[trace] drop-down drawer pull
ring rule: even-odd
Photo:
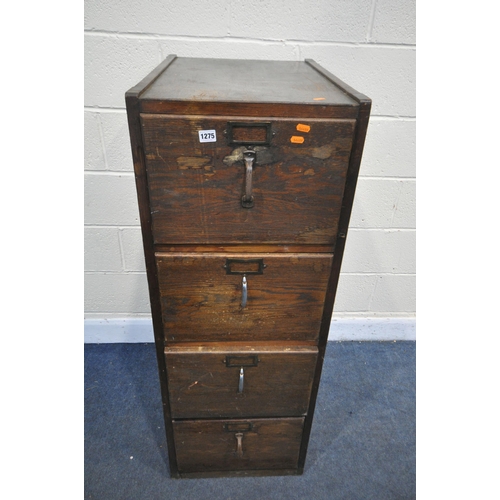
[[[242,366],[240,369],[239,376],[238,393],[242,393],[243,392],[244,382],[244,369]]]
[[[254,198],[252,194],[253,170],[254,163],[256,158],[256,153],[252,150],[245,150],[243,154],[245,166],[245,192],[241,200],[242,207],[247,208],[252,208],[254,205]]]
[[[242,294],[241,307],[244,308],[246,307],[247,301],[247,280],[245,274],[242,279]]]
[[[243,393],[244,385],[244,380],[245,376],[244,367],[255,367],[258,365],[259,361],[258,355],[227,355],[225,361],[226,367],[235,367],[239,368],[238,390],[236,391],[239,393]]]
[[[244,434],[240,432],[239,433],[235,433],[235,436],[237,440],[237,447],[236,454],[238,457],[242,457],[243,455],[242,445],[242,441]]]

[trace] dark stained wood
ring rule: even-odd
[[[216,352],[222,349],[228,349],[245,352],[249,350],[265,350],[265,351],[287,347],[295,350],[302,349],[306,349],[311,346],[317,346],[317,341],[291,340],[282,340],[258,341],[251,339],[248,341],[242,341],[220,342],[213,341],[207,342],[199,341],[191,343],[179,342],[171,342],[165,343],[165,347],[171,352],[183,352],[190,349],[193,352],[201,350],[208,352]]]
[[[144,94],[145,91],[153,85],[153,84],[166,69],[176,60],[177,56],[173,54],[167,57],[163,62],[156,67],[144,78],[137,84],[126,92],[126,100],[130,98],[137,99]]]
[[[192,58],[182,57],[172,62],[168,72],[163,72],[156,81],[154,86],[148,88],[143,95],[144,100],[168,100],[194,102],[241,102],[257,104],[266,103],[292,103],[343,106],[355,106],[356,102],[343,91],[303,61],[280,61]]]
[[[332,258],[331,254],[252,254],[252,259],[262,259],[266,266],[261,275],[247,275],[248,298],[246,307],[241,308],[242,292],[242,275],[228,275],[224,267],[228,258],[249,259],[247,254],[157,254],[158,275],[165,333],[165,338],[170,341],[178,341],[277,340],[313,340],[318,338],[327,284]]]
[[[157,244],[154,249],[158,252],[191,253],[197,252],[230,253],[302,253],[333,253],[334,245],[267,245],[247,244],[225,245],[165,245]]]
[[[203,472],[216,471],[296,469],[298,460],[304,418],[283,418],[279,419],[212,420],[194,420],[174,421],[173,423],[179,469],[180,473],[191,472]],[[243,435],[241,440],[242,448],[242,455],[238,456],[236,435],[240,431]]]
[[[223,471],[203,472],[180,473],[179,478],[188,479],[212,478],[225,477],[252,477],[275,476],[282,476],[299,475],[303,474],[303,469],[295,469],[254,470],[252,470]]]
[[[317,355],[317,347],[278,347],[274,346],[242,348],[229,343],[217,349],[188,346],[184,348],[166,348],[165,353],[169,376],[169,390],[171,405],[171,413],[173,418],[272,417],[304,416],[307,411]],[[239,392],[240,369],[243,369],[243,390]]]
[[[170,472],[173,477],[178,477],[177,464],[170,413],[166,366],[163,350],[163,327],[161,319],[161,308],[159,298],[159,292],[154,251],[153,237],[151,231],[151,224],[149,204],[149,194],[147,184],[144,153],[140,120],[139,103],[139,96],[176,57],[170,55],[165,61],[138,84],[127,92],[125,96],[134,170],[135,176],[143,243],[146,265],[156,351],[156,355],[159,375],[164,419],[167,441]]]
[[[144,94],[141,103],[141,111],[145,113],[168,113],[182,115],[202,114],[221,114],[247,116],[291,117],[298,116],[309,118],[355,118],[357,113],[356,101],[329,78],[319,72],[310,63],[295,61],[252,61],[185,58],[177,58],[167,72],[163,72],[157,80]]]
[[[312,68],[325,78],[336,86],[340,90],[353,99],[356,104],[356,107],[361,104],[362,105],[366,103],[371,103],[371,101],[368,97],[347,84],[339,78],[328,71],[313,60],[311,59],[305,59],[304,63]]]
[[[159,115],[142,115],[143,130],[154,236],[156,244],[219,244],[255,242],[273,244],[307,244],[326,245],[335,243],[336,232],[355,122],[351,120],[306,120],[311,132],[303,133],[296,130],[302,119],[282,119],[272,121],[272,129],[275,135],[270,146],[255,146],[257,156],[253,170],[253,183],[254,207],[249,209],[242,207],[241,200],[244,190],[244,170],[243,153],[245,146],[229,146],[224,136],[229,117],[178,117]],[[216,130],[217,142],[199,143],[198,130]],[[293,136],[304,137],[304,144],[295,144],[289,141]],[[240,117],[237,121],[253,123],[246,117]]]
[[[307,420],[304,427],[304,434],[302,442],[299,463],[299,469],[304,467],[312,424],[323,364],[328,338],[335,299],[338,284],[350,217],[354,200],[355,191],[360,167],[362,153],[367,130],[371,105],[371,100],[359,94],[360,104],[360,110],[354,140],[353,150],[350,159],[339,227],[340,226],[326,295],[318,346],[319,353],[313,385]]]
[[[171,474],[175,477],[207,477],[299,474],[303,472],[339,276],[370,110],[371,100],[313,62],[233,61],[169,57],[126,94],[127,109],[146,262]],[[228,144],[227,122],[271,123],[273,134],[269,145],[253,145],[258,155],[252,178],[255,204],[250,210],[240,206],[245,171],[240,146]],[[261,274],[248,274],[248,306],[240,308],[242,275],[228,275],[223,267],[226,258],[264,259],[267,265]],[[234,129],[234,139],[267,141],[266,126],[256,129]],[[238,380],[238,363],[256,363],[252,353],[257,353],[259,364],[245,368],[244,393],[235,396]],[[199,143],[199,130],[216,129],[217,143]],[[220,357],[236,356],[236,365],[227,367]],[[260,270],[260,264],[252,263],[247,270]],[[247,269],[244,264],[234,264],[234,269]]]
[[[229,116],[237,116],[260,117],[264,116],[273,117],[299,117],[312,119],[317,118],[348,119],[355,119],[357,115],[357,108],[354,106],[329,106],[309,104],[305,104],[299,105],[294,103],[286,104],[281,103],[265,104],[254,103],[212,102],[193,102],[181,101],[149,100],[140,102],[140,109],[142,113],[168,114],[185,115],[214,115],[223,110],[223,114]]]

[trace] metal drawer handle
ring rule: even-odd
[[[243,433],[236,433],[235,436],[237,440],[237,447],[236,454],[238,457],[242,457],[243,456],[242,443],[242,439],[244,435]]]
[[[243,275],[242,282],[242,294],[241,307],[244,308],[246,307],[247,301],[247,280],[245,275]]]
[[[252,187],[253,167],[256,157],[255,151],[251,150],[245,150],[243,154],[245,165],[245,193],[242,198],[241,203],[243,208],[252,208],[254,205],[254,198],[252,194]]]
[[[244,370],[242,366],[240,369],[239,376],[238,393],[242,393],[243,392],[244,382]]]

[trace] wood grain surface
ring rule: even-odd
[[[222,346],[216,351],[209,348],[185,348],[165,349],[172,417],[177,418],[194,418],[303,416],[307,410],[317,356],[317,347],[278,347],[274,346],[237,349],[229,345]],[[241,368],[243,371],[243,381],[242,391],[238,393]]]
[[[280,419],[211,420],[194,420],[174,421],[173,425],[179,472],[190,472],[256,469],[290,469],[298,467],[297,465],[304,418],[284,418]],[[237,433],[241,433],[241,457],[237,452]]]
[[[225,244],[258,242],[262,244],[302,244],[331,245],[335,241],[355,120],[306,120],[310,130],[307,134],[296,129],[304,119],[281,119],[272,121],[272,130],[275,134],[269,146],[255,146],[256,156],[252,179],[254,202],[253,208],[243,208],[241,204],[245,181],[243,153],[247,146],[229,146],[224,135],[230,117],[142,115],[143,132],[154,239],[156,244]],[[198,130],[216,130],[217,142],[199,143]],[[304,137],[303,144],[291,143],[291,137]],[[248,117],[239,117],[238,122],[256,122]],[[264,122],[269,119],[263,117],[259,121]]]
[[[148,279],[171,473],[173,477],[204,477],[291,474],[303,473],[325,351],[371,105],[370,100],[313,61],[254,61],[181,58],[171,55],[126,94],[127,110]],[[253,208],[242,208],[241,199],[250,178],[252,183]],[[256,153],[251,176],[245,174],[244,150],[250,148]],[[215,142],[200,142],[199,130],[215,130]],[[248,300],[243,308],[242,272],[247,272]],[[238,393],[240,365],[244,365],[244,388]],[[231,264],[232,273],[224,266],[230,258],[244,261]]]
[[[196,342],[238,340],[246,341],[273,340],[314,340],[318,337],[327,285],[332,259],[332,254],[230,254],[190,254],[156,253],[165,338],[168,341],[192,341]],[[261,258],[266,267],[261,275],[247,275],[248,298],[246,307],[241,307],[242,295],[242,275],[227,275],[225,266],[227,258],[248,259],[252,260]]]

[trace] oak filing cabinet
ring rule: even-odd
[[[301,474],[303,470],[339,274],[370,110],[371,101],[310,60],[299,62],[184,58],[171,55],[126,95],[126,100],[164,412],[171,475],[178,478],[235,475]]]

